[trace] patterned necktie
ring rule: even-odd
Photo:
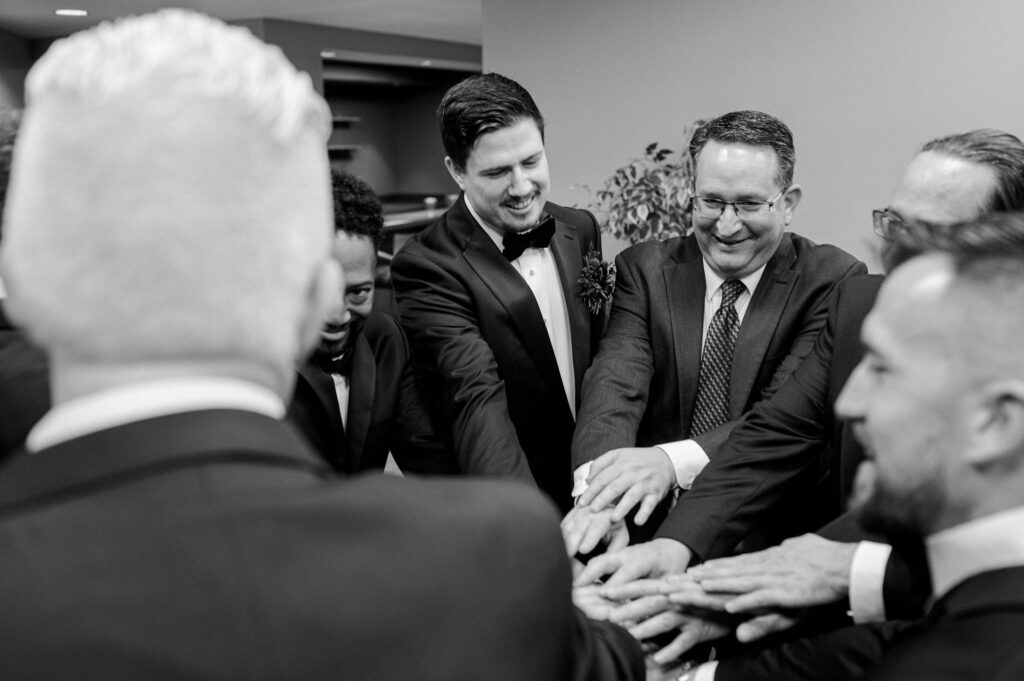
[[[691,424],[690,438],[720,426],[729,420],[729,394],[732,359],[739,328],[739,320],[734,305],[739,296],[746,290],[744,284],[738,280],[727,280],[722,285],[722,301],[710,324],[702,355],[695,408]]]

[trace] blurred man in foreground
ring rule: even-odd
[[[0,648],[4,678],[254,679],[637,678],[643,669],[638,646],[617,628],[590,623],[571,607],[568,567],[552,507],[527,487],[495,483],[423,483],[382,477],[341,481],[282,419],[298,361],[311,349],[341,282],[341,268],[329,257],[331,213],[325,141],[330,122],[326,105],[282,54],[245,31],[183,10],[169,10],[85,31],[55,44],[28,74],[26,113],[16,152],[0,260],[12,315],[51,352],[55,406],[28,435],[26,452],[6,464],[0,479]]]

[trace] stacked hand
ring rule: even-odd
[[[799,610],[844,599],[848,596],[850,569],[856,545],[830,541],[813,533],[784,541],[781,545],[763,551],[710,561],[689,570],[688,574],[706,591],[730,596],[724,605],[726,612],[753,616],[737,628],[737,638],[741,641],[751,641],[770,633],[790,627],[798,620]]]
[[[675,660],[699,643],[719,638],[729,633],[732,628],[732,616],[725,614],[723,606],[725,599],[706,594],[692,578],[683,574],[657,579],[645,579],[618,586],[591,585],[575,587],[573,601],[591,617],[609,620],[623,626],[651,652],[650,659],[655,665],[665,665]],[[668,644],[658,649],[652,639],[670,633],[676,634]]]

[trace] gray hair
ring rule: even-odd
[[[305,73],[298,72],[277,48],[262,43],[246,30],[185,10],[163,10],[153,14],[111,22],[55,43],[32,69],[26,81],[26,111],[15,155],[0,263],[16,317],[56,356],[88,361],[157,361],[187,358],[237,358],[271,366],[278,374],[306,349],[297,331],[306,321],[311,290],[327,256],[331,235],[330,188],[325,146],[330,114]]]

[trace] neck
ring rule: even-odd
[[[294,380],[294,371],[280,372],[258,363],[224,359],[213,360],[110,362],[83,362],[71,360],[56,355],[51,358],[51,388],[54,404],[60,404],[69,400],[105,390],[141,382],[177,378],[204,376],[239,379],[258,384],[271,389],[286,401],[290,399]]]

